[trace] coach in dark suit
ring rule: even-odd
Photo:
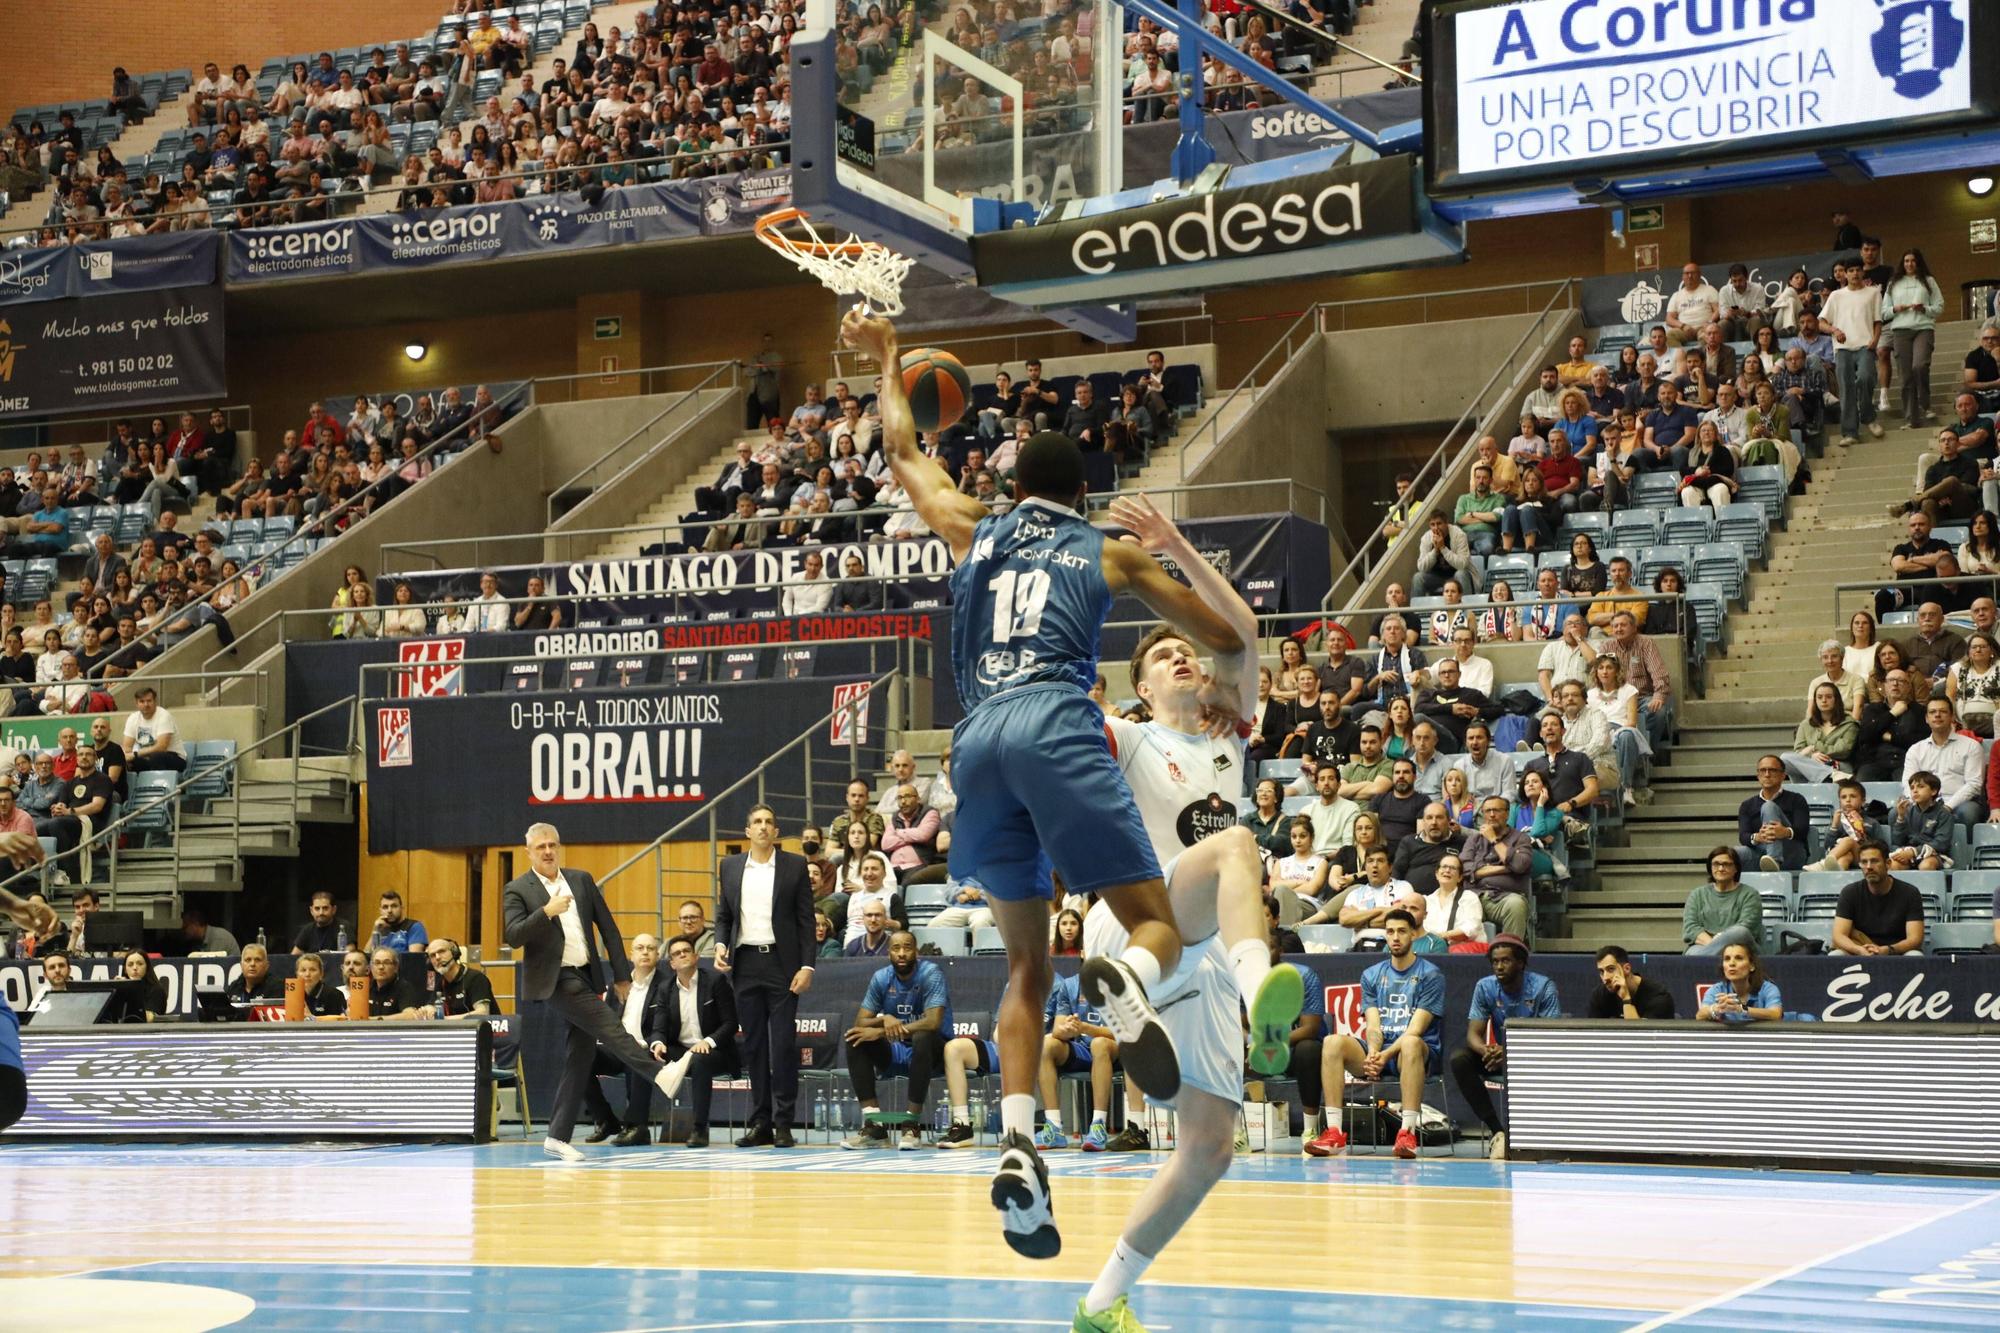
[[[690,1102],[692,1124],[686,1147],[707,1148],[713,1076],[718,1072],[735,1068],[737,1017],[733,988],[728,978],[702,970],[693,939],[683,936],[669,941],[667,959],[671,971],[663,971],[646,999],[645,1035],[653,1055],[685,1071],[683,1087],[692,1087]]]
[[[796,1146],[791,1132],[798,1085],[797,998],[809,988],[813,978],[814,908],[806,862],[801,856],[778,849],[776,818],[768,806],[752,807],[746,831],[750,849],[722,860],[715,930],[717,971],[731,975],[742,1033],[741,1057],[752,1084],[753,1109],[748,1132],[736,1141],[738,1146]]]
[[[547,1002],[570,1028],[544,1152],[568,1163],[585,1159],[570,1141],[599,1045],[626,1067],[654,1081],[670,1099],[678,1089],[678,1080],[626,1031],[601,996],[600,963],[608,963],[614,991],[621,1002],[630,987],[631,968],[612,913],[589,873],[562,869],[560,837],[551,825],[539,822],[529,828],[526,841],[531,869],[505,886],[503,897],[506,942],[523,953],[519,984],[520,999]],[[592,929],[605,949],[600,958]]]

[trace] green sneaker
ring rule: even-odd
[[[1250,1004],[1250,1044],[1249,1066],[1257,1075],[1281,1076],[1288,1068],[1291,1056],[1290,1034],[1303,1006],[1303,977],[1293,965],[1282,963],[1272,968]]]
[[[1121,1296],[1110,1308],[1096,1315],[1087,1314],[1080,1299],[1072,1326],[1072,1333],[1147,1333],[1145,1327],[1131,1310],[1126,1297]]]

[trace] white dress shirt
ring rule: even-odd
[[[651,988],[657,981],[659,974],[657,968],[642,978],[635,972],[625,1001],[621,1017],[622,1027],[642,1046],[646,1044],[643,1035],[643,1020],[646,1000]]]
[[[682,983],[676,973],[673,983],[679,1016],[679,1044],[685,1048],[690,1048],[703,1037],[699,1020],[698,991],[698,977],[695,984]]]
[[[579,918],[579,909],[573,899],[571,906],[556,919],[564,932],[564,943],[561,961],[561,966],[582,968],[588,965],[588,951],[584,929]],[[541,876],[537,870],[537,877],[552,898],[558,894],[571,892],[568,882],[559,876],[552,880]]]
[[[1460,659],[1453,657],[1459,664],[1460,683],[1462,687],[1476,690],[1490,698],[1493,692],[1495,674],[1493,663],[1475,652],[1467,658]]]
[[[768,860],[759,862],[753,854],[746,853],[741,883],[741,924],[737,944],[742,945],[774,946],[775,850]]]
[[[510,624],[509,604],[504,597],[497,594],[491,597],[483,596],[475,598],[468,608],[466,615],[466,629],[472,632],[497,632],[507,630]]]
[[[1910,775],[1918,771],[1927,770],[1937,775],[1941,785],[1942,800],[1954,810],[1969,800],[1983,797],[1985,768],[1983,748],[1977,740],[1954,733],[1941,745],[1926,736],[1907,750],[1903,776],[1906,795]]]

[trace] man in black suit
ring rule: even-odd
[[[508,884],[502,892],[506,943],[522,952],[519,998],[548,1003],[569,1027],[565,1058],[543,1147],[546,1155],[571,1164],[586,1159],[570,1142],[599,1044],[629,1069],[649,1078],[671,1099],[678,1089],[679,1078],[673,1067],[662,1068],[624,1027],[601,997],[600,956],[591,929],[602,939],[616,994],[621,1003],[629,991],[631,971],[620,934],[607,904],[589,873],[560,868],[561,844],[554,826],[537,822],[525,835],[531,869]]]
[[[696,506],[702,513],[720,517],[735,507],[737,494],[755,488],[760,476],[759,468],[752,460],[752,447],[748,441],[738,441],[735,447],[735,457],[721,469],[713,485],[697,488],[695,496]]]
[[[722,860],[716,922],[715,970],[731,975],[743,1036],[741,1054],[752,1084],[753,1109],[748,1132],[737,1140],[737,1146],[796,1146],[791,1131],[798,1084],[797,998],[810,988],[813,979],[814,907],[806,863],[801,856],[778,849],[776,816],[768,806],[753,806],[746,829],[750,849]]]
[[[669,941],[667,958],[672,973],[654,985],[647,1006],[645,1027],[652,1054],[673,1066],[682,1066],[692,1086],[691,1105],[692,1124],[686,1147],[707,1148],[713,1077],[717,1071],[732,1068],[735,1062],[736,1007],[732,985],[726,978],[702,971],[693,939],[682,935]]]

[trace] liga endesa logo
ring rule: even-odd
[[[1098,276],[1120,270],[1200,263],[1299,246],[1309,236],[1335,241],[1362,231],[1365,225],[1361,185],[1357,182],[1331,183],[1312,195],[1289,191],[1279,193],[1266,204],[1255,198],[1219,203],[1216,193],[1189,200],[1170,216],[1145,218],[1106,228],[1092,228],[1077,235],[1070,248],[1071,262],[1079,272]]]

